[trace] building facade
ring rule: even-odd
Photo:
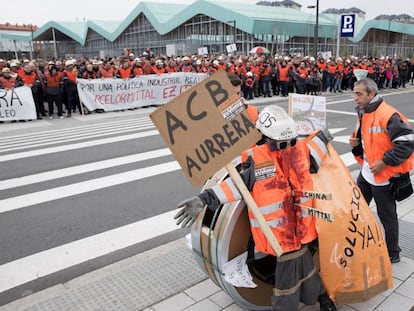
[[[338,45],[338,32],[339,14],[321,13],[316,22],[316,14],[306,13],[297,8],[277,7],[258,5],[239,4],[199,0],[191,4],[158,3],[142,2],[121,22],[94,21],[68,22],[61,23],[52,21],[33,31],[27,32],[25,37],[20,36],[13,39],[12,35],[8,34],[7,39],[29,43],[33,42],[33,57],[45,59],[60,58],[68,56],[94,58],[118,57],[126,47],[140,55],[148,48],[155,54],[175,55],[196,54],[201,51],[214,54],[229,53],[229,46],[235,45],[231,52],[235,54],[247,54],[255,46],[261,45],[269,49],[272,54],[291,54],[314,55],[314,27],[318,23],[318,36],[317,40],[318,52],[330,52],[335,56]],[[383,56],[412,58],[414,51],[414,25],[390,20],[374,20],[366,21],[361,15],[357,15],[355,37],[350,39],[339,39],[339,55],[373,56],[378,57]],[[21,48],[14,54],[31,52]]]

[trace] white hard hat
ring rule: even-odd
[[[297,137],[296,126],[294,121],[287,113],[284,109],[280,107],[275,105],[271,105],[264,108],[260,113],[257,120],[256,125],[257,129],[264,135],[274,140],[288,140],[293,139]]]
[[[67,60],[66,59],[65,66],[74,65],[75,61],[71,59]]]
[[[155,64],[158,65],[162,65],[163,63],[163,61],[158,59],[159,60],[156,60]]]
[[[219,65],[219,61],[215,60],[213,62],[214,65]]]
[[[246,74],[246,76],[251,77],[253,76],[253,73],[250,71],[249,70]]]
[[[189,57],[187,56],[185,56],[181,59],[184,61],[189,61]]]

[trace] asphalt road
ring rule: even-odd
[[[192,188],[149,119],[149,114],[155,108],[143,108],[138,110],[95,114],[85,116],[75,115],[70,119],[59,119],[0,124],[0,253],[0,305],[5,304],[22,296],[74,278],[90,271],[184,236],[189,231],[178,229],[171,218],[177,203],[199,191]],[[355,124],[354,103],[352,99],[352,93],[348,91],[342,94],[327,94],[327,124],[334,136],[334,146],[351,170],[357,169],[350,156],[347,140]],[[382,91],[385,100],[401,111],[414,123],[413,86],[403,89]],[[288,110],[287,98],[274,97],[252,101],[260,108],[273,101]],[[35,269],[40,265],[45,265],[40,271]]]

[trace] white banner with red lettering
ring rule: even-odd
[[[28,120],[32,120],[37,118],[36,110],[33,97],[32,92],[30,88],[26,86],[22,86],[11,90],[0,89],[0,121]]]
[[[79,79],[77,86],[80,99],[90,112],[96,109],[102,109],[105,111],[111,111],[134,108],[152,105],[160,106],[166,103],[186,90],[206,78],[207,74],[178,72],[174,73],[146,75],[130,79],[95,79],[91,80]]]

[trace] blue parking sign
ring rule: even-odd
[[[355,23],[356,15],[354,14],[346,14],[342,15],[341,16],[340,33],[340,37],[354,37],[355,27]]]

